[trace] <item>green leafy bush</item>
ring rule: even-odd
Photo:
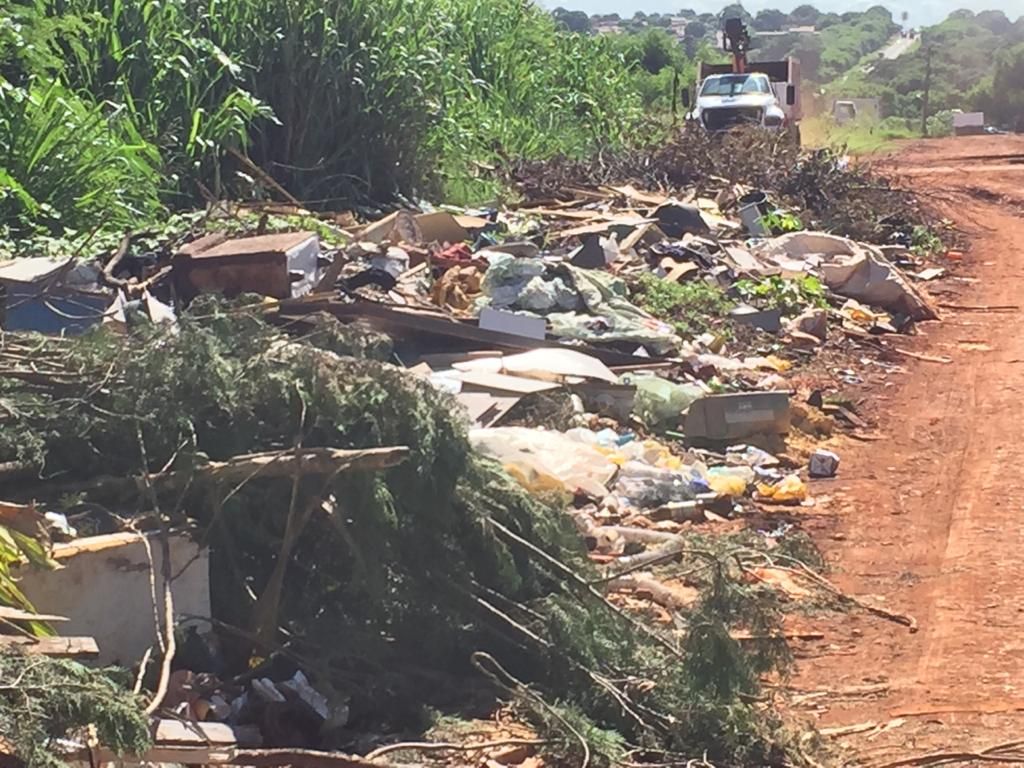
[[[560,32],[554,20],[536,6],[516,0],[489,0],[476,4],[447,0],[305,0],[268,4],[251,0],[167,0],[32,0],[44,23],[58,17],[82,22],[55,36],[63,64],[55,70],[65,85],[96,100],[124,105],[147,140],[160,147],[177,192],[195,198],[199,181],[215,193],[240,188],[236,171],[248,176],[248,169],[225,157],[226,148],[243,149],[296,197],[310,201],[386,200],[397,194],[438,193],[447,185],[465,198],[494,191],[476,180],[479,166],[513,155],[541,157],[560,151],[577,152],[601,142],[622,140],[641,113],[628,67],[605,40]]]
[[[103,224],[112,229],[150,218],[159,210],[159,154],[139,133],[126,109],[107,104],[97,104],[82,99],[58,83],[45,84],[32,77],[26,87],[16,87],[0,78],[0,237],[21,237],[40,232],[60,232],[67,228],[92,229]]]
[[[740,280],[733,286],[744,300],[756,306],[767,309],[780,309],[784,315],[795,315],[809,307],[826,307],[826,290],[818,278],[809,275],[800,278],[790,279],[777,276],[768,277],[761,280]]]
[[[692,337],[713,329],[720,329],[723,317],[734,304],[718,285],[701,280],[682,283],[672,282],[649,273],[642,275],[633,289],[632,298],[644,309],[659,319],[670,322],[682,337]]]

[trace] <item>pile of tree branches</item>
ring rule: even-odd
[[[18,374],[1,377],[0,497],[30,497],[67,509],[107,509],[113,519],[159,517],[163,524],[190,523],[210,549],[215,620],[226,633],[223,662],[228,670],[246,671],[256,657],[285,655],[304,669],[328,698],[347,701],[351,713],[346,725],[314,735],[309,747],[352,750],[357,733],[406,733],[422,726],[427,708],[448,709],[489,679],[494,695],[511,700],[568,754],[598,765],[620,760],[657,762],[704,755],[731,765],[797,765],[805,759],[760,691],[761,676],[784,673],[788,656],[779,629],[780,615],[770,591],[750,583],[729,555],[688,554],[705,574],[699,605],[670,629],[654,628],[609,602],[567,514],[522,490],[497,464],[472,452],[458,403],[415,375],[376,360],[340,355],[326,347],[350,349],[337,325],[323,324],[302,339],[290,338],[266,323],[248,306],[198,301],[175,327],[140,327],[126,337],[101,329],[75,341],[8,335],[0,339],[0,369]],[[354,472],[305,460],[376,450],[391,457]],[[755,638],[742,644],[733,637],[738,629]],[[238,480],[240,463],[256,469]]]
[[[660,190],[683,197],[691,193],[713,196],[735,184],[768,193],[776,204],[793,208],[807,225],[868,242],[886,243],[918,226],[935,226],[938,218],[908,190],[869,167],[850,163],[840,151],[829,149],[812,151],[802,150],[784,134],[758,129],[741,129],[715,135],[695,126],[689,126],[666,137],[654,133],[656,139],[630,147],[610,149],[584,158],[557,157],[547,161],[521,161],[510,164],[504,172],[505,181],[528,200],[571,198],[578,187],[631,183],[648,190]]]
[[[123,671],[90,669],[76,662],[8,651],[0,654],[0,741],[28,766],[35,768],[57,768],[64,765],[57,739],[73,736],[81,744],[97,742],[119,754],[144,754],[151,741],[148,719],[144,716],[141,700],[129,692]]]

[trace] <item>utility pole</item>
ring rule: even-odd
[[[922,136],[927,137],[928,135],[927,121],[929,116],[929,108],[930,92],[932,72],[932,59],[933,49],[922,40],[922,44],[925,48],[926,67],[922,108]]]

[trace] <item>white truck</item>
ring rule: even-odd
[[[753,125],[786,132],[799,142],[799,124],[801,117],[799,86],[799,64],[794,58],[783,61],[747,65],[747,71],[740,73],[733,72],[730,65],[699,64],[697,97],[688,117],[710,132],[724,131],[741,125]]]
[[[801,118],[799,61],[795,59],[755,63],[748,62],[747,53],[751,45],[750,35],[741,18],[725,19],[722,35],[723,49],[732,55],[732,63],[719,64],[699,63],[696,101],[687,117],[711,132],[724,131],[742,125],[754,125],[774,130],[785,131],[799,144],[799,123]],[[689,90],[683,92],[683,105],[690,109]]]

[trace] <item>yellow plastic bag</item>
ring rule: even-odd
[[[733,475],[712,475],[708,477],[708,484],[712,491],[720,495],[736,497],[742,496],[746,493],[747,483],[744,478]]]
[[[779,482],[773,485],[765,484],[758,484],[757,489],[759,495],[765,499],[780,503],[805,501],[808,497],[808,491],[806,485],[798,475],[792,474],[784,478]]]

